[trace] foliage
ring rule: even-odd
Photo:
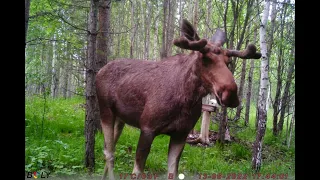
[[[84,167],[84,111],[83,105],[84,99],[80,97],[68,99],[47,99],[48,112],[45,114],[44,131],[43,139],[39,135],[39,128],[41,123],[42,113],[43,99],[39,97],[30,97],[26,99],[26,130],[25,171],[35,171],[46,170],[51,172],[50,176],[55,177],[86,177],[86,170]],[[230,132],[237,140],[224,146],[215,145],[207,148],[202,148],[186,145],[181,157],[179,170],[187,176],[192,176],[198,173],[220,173],[224,174],[233,173],[252,174],[251,169],[251,143],[255,140],[254,119],[254,111],[250,119],[250,126],[237,131],[231,125]],[[261,174],[274,173],[279,174],[284,173],[294,177],[295,167],[295,149],[293,145],[289,149],[282,143],[283,137],[274,138],[270,129],[272,123],[268,123],[263,148],[263,154],[264,164],[261,170]],[[132,171],[139,134],[138,130],[126,125],[119,139],[115,154],[115,173],[129,173]],[[167,158],[169,137],[164,135],[156,136],[146,163],[146,172],[156,173],[160,175],[166,173],[167,167]],[[96,167],[94,176],[101,176],[103,171],[105,161],[103,153],[103,136],[99,131],[96,135],[95,155]],[[197,127],[201,122],[199,120]]]

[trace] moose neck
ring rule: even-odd
[[[206,96],[209,92],[207,88],[205,88],[203,83],[201,79],[202,59],[201,60],[202,56],[199,52],[192,52],[192,53],[182,58],[181,61],[185,61],[180,64],[184,64],[185,67],[182,68],[184,72],[184,77],[183,75],[184,80],[182,85],[185,96],[188,99],[184,99],[188,102],[191,102],[192,104],[197,103],[197,102],[202,100],[202,97]]]

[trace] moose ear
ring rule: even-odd
[[[200,40],[200,39],[195,30],[193,26],[190,22],[185,19],[183,19],[182,22],[181,29],[182,35],[186,37],[188,40],[192,41],[196,41]]]
[[[224,44],[226,40],[226,36],[225,32],[224,32],[220,29],[218,28],[213,36],[211,40],[212,42],[213,43],[218,46],[223,46],[223,44]]]

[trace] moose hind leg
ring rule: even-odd
[[[147,157],[150,151],[151,147],[151,145],[155,137],[154,133],[150,133],[141,131],[137,148],[136,153],[136,157],[135,159],[133,173],[137,175],[140,173],[144,173],[143,172]]]
[[[114,127],[114,145],[115,147],[120,136],[125,125],[125,123],[118,118],[119,117],[116,117]]]
[[[185,142],[187,135],[186,136],[180,137],[171,136],[170,141],[168,155],[168,171],[167,178],[169,179],[175,179],[178,172],[179,161],[183,150],[185,145]]]
[[[105,180],[108,172],[109,178],[111,180],[115,180],[113,171],[114,163],[114,153],[115,149],[114,138],[114,132],[115,116],[113,112],[112,112],[110,108],[103,108],[105,109],[100,108],[101,122],[102,131],[104,136],[104,153],[106,161],[104,172],[102,179]]]

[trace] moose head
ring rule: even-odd
[[[212,38],[208,41],[207,39],[200,39],[198,35],[192,25],[188,21],[184,19],[182,23],[182,29],[181,27],[182,35],[180,38],[174,40],[173,44],[183,49],[193,50],[198,52],[202,60],[201,77],[203,83],[203,87],[216,96],[218,101],[219,105],[233,108],[239,106],[239,101],[237,93],[237,86],[235,82],[234,78],[231,72],[228,67],[232,57],[238,57],[244,59],[258,59],[261,57],[261,53],[256,52],[256,48],[253,44],[249,44],[245,50],[241,51],[225,49],[222,47],[226,40],[226,36],[224,32],[219,29],[218,28]]]

